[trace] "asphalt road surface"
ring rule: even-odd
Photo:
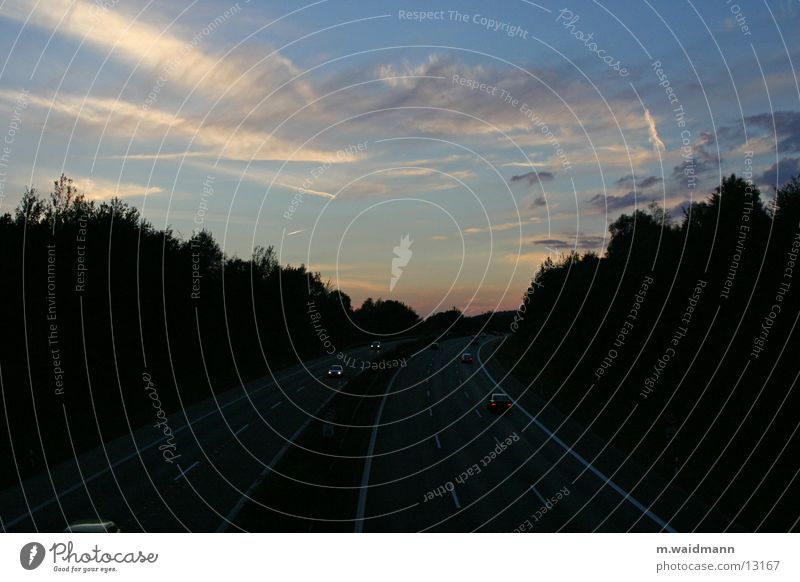
[[[381,402],[367,448],[358,505],[352,509],[354,531],[378,532],[419,531],[463,532],[722,531],[730,522],[666,483],[667,479],[646,467],[642,467],[559,412],[551,409],[509,376],[490,357],[502,339],[490,336],[475,346],[465,337],[440,342],[440,349],[420,351],[392,376]],[[158,447],[165,441],[153,426],[144,426],[130,434],[0,493],[0,518],[4,531],[60,531],[75,520],[99,518],[115,521],[123,531],[236,531],[235,516],[271,471],[280,471],[281,456],[347,379],[328,380],[324,375],[335,356],[314,360],[230,391],[169,417],[180,457],[167,463]],[[487,400],[495,392],[506,392],[515,405],[502,416],[488,411]],[[374,359],[367,346],[349,352],[357,361]],[[474,355],[472,364],[459,361],[464,350]],[[384,342],[385,350],[398,342]]]
[[[236,531],[237,527],[229,523],[241,508],[249,494],[280,459],[285,450],[317,412],[357,369],[346,369],[346,377],[340,380],[325,378],[329,365],[340,361],[332,356],[314,360],[276,373],[275,378],[267,377],[221,394],[168,417],[168,423],[175,436],[177,458],[171,463],[166,461],[159,447],[164,443],[160,430],[148,425],[51,469],[0,493],[0,521],[3,531],[31,531],[59,532],[76,520],[101,518],[115,521],[123,531],[194,532]],[[376,355],[366,347],[347,351],[355,360],[372,360]],[[384,342],[384,349],[388,350],[399,342]],[[92,421],[88,419],[75,419],[71,422]]]
[[[370,445],[371,460],[366,463],[354,531],[378,532],[417,531],[458,532],[484,531],[491,532],[590,532],[594,531],[635,532],[684,531],[700,530],[719,531],[730,523],[723,518],[708,512],[683,492],[664,486],[667,480],[647,468],[640,467],[569,420],[559,416],[529,394],[501,416],[487,411],[487,401],[492,393],[506,392],[516,400],[526,390],[489,361],[500,340],[490,337],[473,346],[467,338],[442,342],[439,350],[429,350],[410,360],[408,367],[400,369],[389,386]],[[475,356],[473,363],[462,363],[459,356],[466,350]]]

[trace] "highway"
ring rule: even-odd
[[[169,463],[159,449],[165,441],[160,429],[146,425],[97,449],[78,456],[0,493],[0,521],[3,531],[58,532],[76,520],[100,518],[114,521],[125,532],[209,532],[237,530],[231,523],[252,491],[278,462],[288,446],[346,380],[325,378],[329,365],[340,361],[334,356],[316,359],[246,384],[169,416],[167,420],[174,436],[176,458]],[[356,361],[376,357],[365,347],[346,351]],[[346,368],[346,375],[357,374],[357,369]],[[387,350],[399,342],[383,342]]]
[[[487,337],[479,347],[462,338],[442,342],[440,350],[428,350],[409,361],[409,366],[398,371],[388,389],[370,445],[371,459],[366,463],[354,530],[368,532],[558,532],[623,532],[720,531],[728,522],[716,515],[699,524],[692,517],[706,513],[680,491],[664,488],[665,479],[637,465],[569,419],[564,419],[489,360],[501,340]],[[486,402],[492,392],[507,392],[514,400],[525,394],[512,409],[502,415],[487,412]],[[473,363],[463,363],[458,359],[464,350],[478,356]]]
[[[664,487],[666,479],[633,461],[527,391],[491,358],[502,338],[491,336],[472,346],[468,337],[442,341],[439,349],[421,350],[391,376],[364,449],[364,461],[357,506],[352,508],[354,532],[594,532],[722,531],[730,522],[714,513],[698,522],[707,510],[678,489]],[[283,454],[348,378],[330,380],[324,375],[336,358],[325,356],[230,390],[167,417],[175,437],[175,462],[167,462],[159,448],[165,441],[151,424],[128,434],[0,493],[0,517],[4,531],[57,532],[76,520],[98,518],[115,521],[124,532],[197,532],[240,531],[235,518],[272,470],[280,473]],[[485,402],[493,392],[506,392],[516,403],[503,415],[489,413]],[[347,352],[355,360],[372,360],[375,353],[364,347]],[[464,350],[476,356],[471,364],[459,361]],[[320,521],[314,531],[324,531],[325,523]],[[384,342],[385,351],[398,342]]]

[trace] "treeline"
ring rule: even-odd
[[[796,327],[800,303],[800,181],[796,178],[777,191],[774,203],[766,206],[757,187],[732,174],[704,201],[693,203],[678,222],[656,205],[618,218],[610,227],[610,239],[605,256],[572,253],[541,265],[523,299],[500,357],[540,394],[627,453],[632,451],[643,468],[653,463],[666,484],[678,468],[676,484],[698,496],[749,529],[784,531],[797,526],[798,450],[800,343]]]
[[[0,479],[7,484],[49,465],[155,420],[150,392],[154,391],[167,413],[279,368],[325,353],[325,338],[340,350],[370,339],[369,333],[393,333],[419,319],[410,307],[396,301],[369,301],[366,309],[352,309],[350,297],[305,268],[279,265],[272,247],[257,247],[248,259],[225,256],[209,232],[200,230],[184,241],[171,230],[157,230],[131,206],[117,199],[98,204],[85,198],[64,175],[47,198],[27,189],[17,210],[0,216],[0,331],[0,379],[2,416],[9,424],[0,431]]]

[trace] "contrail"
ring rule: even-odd
[[[648,130],[649,140],[656,149],[660,151],[665,151],[666,148],[665,145],[658,135],[655,121],[648,109],[645,109],[645,120],[648,126]]]

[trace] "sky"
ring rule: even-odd
[[[515,307],[541,261],[572,250],[602,252],[608,241],[608,225],[618,216],[657,201],[678,217],[689,202],[703,199],[727,174],[750,175],[768,197],[775,187],[800,171],[800,87],[798,83],[800,2],[547,2],[362,2],[333,0],[310,2],[251,1],[0,0],[0,134],[0,212],[12,212],[27,185],[45,192],[63,171],[89,199],[124,198],[158,228],[170,227],[186,239],[199,228],[210,229],[226,254],[247,258],[255,245],[274,246],[282,263],[306,266],[351,296],[357,306],[367,297],[403,300],[424,316],[454,306],[470,314]]]

